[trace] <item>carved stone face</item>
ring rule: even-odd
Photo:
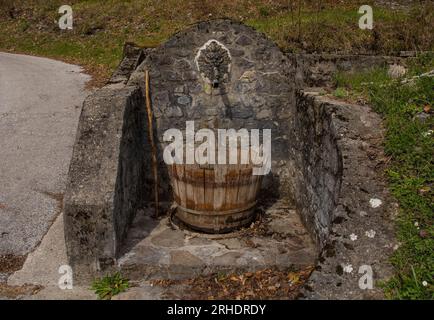
[[[210,40],[200,49],[196,58],[196,62],[200,73],[205,80],[214,88],[218,88],[220,84],[227,80],[229,75],[231,59],[230,54],[227,48],[216,40]]]

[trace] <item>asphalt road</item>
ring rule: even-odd
[[[85,88],[85,84],[91,77],[82,73],[81,67],[48,59],[22,55],[0,53],[0,255],[7,254],[21,255],[29,253],[36,247],[60,212],[67,174],[83,99],[90,93]]]

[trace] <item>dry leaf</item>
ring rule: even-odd
[[[291,283],[292,284],[297,284],[299,282],[300,278],[299,274],[291,272],[290,274],[289,272],[287,279],[288,277],[288,279]]]
[[[422,194],[428,193],[430,191],[430,187],[429,186],[426,186],[422,187],[420,190],[419,188],[419,193]]]
[[[270,268],[242,274],[216,274],[184,280],[168,280],[167,283],[173,285],[180,284],[189,285],[192,290],[189,290],[184,298],[189,299],[202,299],[207,296],[209,300],[236,299],[295,299],[300,289],[308,278],[313,269],[312,266],[298,271],[283,271]]]

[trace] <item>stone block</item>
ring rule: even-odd
[[[138,209],[143,205],[144,198],[147,193],[144,179],[146,151],[145,122],[144,104],[142,95],[139,88],[121,88],[110,85],[97,91],[86,99],[83,106],[70,167],[64,203],[65,221],[64,226],[68,258],[79,280],[91,277],[99,271],[114,264],[129,225]]]

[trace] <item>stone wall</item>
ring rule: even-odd
[[[290,142],[292,138],[289,133],[295,110],[295,95],[294,68],[289,60],[276,45],[262,34],[247,26],[228,20],[215,20],[197,24],[175,35],[165,43],[151,52],[131,76],[128,85],[139,86],[144,90],[144,71],[149,70],[153,110],[155,119],[155,137],[158,142],[160,161],[159,171],[162,177],[160,195],[161,199],[171,197],[166,166],[162,160],[161,155],[165,144],[162,140],[163,134],[169,128],[185,129],[186,121],[195,121],[195,131],[201,128],[220,129],[272,129],[272,173],[265,179],[261,193],[263,197],[289,196],[289,170]],[[215,40],[230,53],[230,69],[218,88],[209,87],[197,67],[196,60],[199,51],[207,42]]]
[[[306,226],[314,237],[321,248],[325,245],[329,234],[333,218],[333,211],[336,205],[340,190],[342,171],[342,161],[341,152],[337,142],[339,138],[335,129],[333,121],[334,109],[325,107],[310,96],[298,93],[297,106],[293,124],[291,151],[290,159],[291,163],[291,194],[299,212]]]
[[[114,72],[109,80],[108,84],[121,83],[126,84],[130,77],[132,72],[136,69],[149,53],[153,50],[149,48],[141,48],[137,46],[133,43],[125,43],[123,50],[123,57],[119,65]]]
[[[296,81],[299,87],[330,87],[334,85],[334,75],[339,72],[352,72],[365,71],[375,67],[385,67],[392,64],[406,65],[406,59],[401,57],[383,56],[355,55],[321,54],[297,54],[287,53],[288,56],[292,62],[296,69]]]

